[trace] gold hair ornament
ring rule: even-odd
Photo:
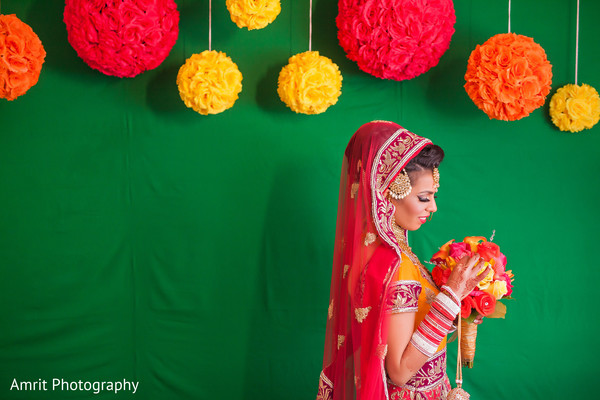
[[[440,184],[440,178],[439,169],[436,167],[434,167],[433,170],[433,180],[434,184],[433,189],[436,190],[439,188]]]
[[[403,199],[409,195],[412,189],[411,183],[408,174],[404,168],[401,173],[393,180],[389,186],[389,193],[391,197],[397,200]]]

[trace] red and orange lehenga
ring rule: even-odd
[[[428,139],[416,135],[391,122],[378,121],[364,124],[352,137],[346,149],[342,169],[333,268],[325,343],[325,350],[317,400],[444,399],[450,387],[446,373],[446,344],[444,339],[438,350],[404,386],[398,387],[388,380],[385,369],[385,358],[387,350],[387,329],[389,316],[398,312],[416,312],[415,329],[429,310],[429,305],[439,291],[428,272],[409,249],[405,231],[394,234],[394,205],[382,194],[406,164],[425,146],[431,143]]]

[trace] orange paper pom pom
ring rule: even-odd
[[[39,37],[34,33],[31,27],[20,20],[15,14],[10,15],[0,15],[0,97],[13,100],[24,94],[37,83],[46,54]]]
[[[543,48],[528,37],[511,33],[496,35],[489,39],[482,45],[478,45],[469,57],[467,71],[465,75],[465,90],[476,106],[485,112],[491,118],[510,121],[517,120],[529,115],[533,111],[544,104],[546,97],[549,93],[552,80],[552,67]]]

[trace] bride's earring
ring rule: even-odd
[[[405,169],[402,170],[402,171],[392,182],[389,187],[389,193],[391,197],[397,200],[403,199],[409,195],[412,189],[410,179]]]

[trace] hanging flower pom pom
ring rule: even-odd
[[[291,57],[288,64],[280,72],[278,80],[278,93],[281,100],[292,110],[297,113],[310,114],[318,114],[324,112],[330,106],[336,103],[341,93],[342,76],[337,65],[328,58],[320,55],[318,51],[308,51]]]
[[[192,55],[180,69],[177,78],[177,83],[181,98],[186,106],[203,115],[216,114],[232,107],[242,89],[242,75],[237,66],[225,53],[207,50],[199,54]]]
[[[37,83],[46,54],[39,37],[34,33],[31,27],[20,20],[15,14],[10,15],[0,15],[0,97],[9,100],[13,100],[24,94]]]
[[[511,33],[494,35],[482,45],[477,45],[469,57],[467,71],[465,75],[465,90],[476,106],[486,113],[490,118],[509,121],[517,120],[527,116],[533,111],[544,104],[545,99],[549,92],[552,79],[552,67],[543,48],[528,37]]]
[[[174,0],[106,0],[102,1],[76,0],[66,0],[64,19],[67,29],[69,42],[79,55],[90,67],[108,75],[120,77],[132,77],[159,66],[169,54],[178,37],[179,14]]]
[[[597,91],[589,85],[583,83],[581,86],[573,84],[568,84],[558,89],[552,97],[550,103],[550,115],[554,124],[562,131],[578,132],[584,129],[591,129],[600,119],[600,97]]]
[[[358,0],[339,0],[339,12],[336,20],[339,42],[350,60],[355,61],[360,69],[379,78],[398,80],[398,81],[411,79],[427,71],[438,64],[440,58],[448,48],[453,34],[456,18],[452,0],[391,0],[383,2]]]
[[[246,27],[248,30],[261,29],[265,27],[276,19],[281,10],[280,0],[228,0],[225,2],[231,16],[232,21],[240,28]]]

